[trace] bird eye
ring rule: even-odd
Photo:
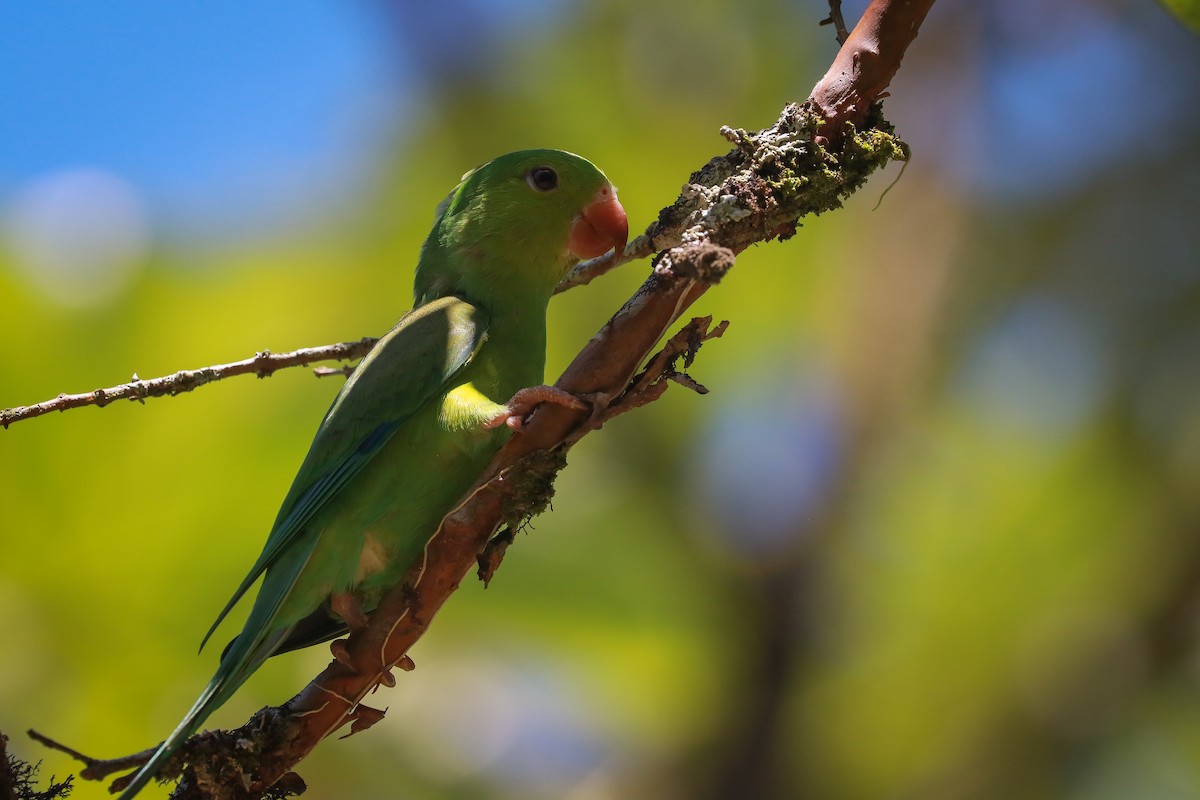
[[[540,192],[547,192],[557,188],[558,176],[554,169],[547,167],[536,167],[529,172],[526,179],[531,187]]]

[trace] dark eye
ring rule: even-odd
[[[554,169],[547,167],[535,167],[527,174],[527,181],[531,187],[540,192],[547,192],[556,188],[558,181],[558,176]]]

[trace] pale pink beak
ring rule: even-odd
[[[605,184],[590,203],[583,208],[571,226],[568,247],[572,255],[580,259],[590,259],[604,254],[610,249],[615,249],[617,256],[622,254],[628,240],[628,223],[626,213],[617,199],[616,190],[610,184]]]

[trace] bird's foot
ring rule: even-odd
[[[368,619],[355,596],[348,592],[341,592],[330,595],[330,609],[344,621],[352,634],[364,630],[368,624]],[[357,673],[357,669],[353,663],[345,639],[339,639],[330,642],[330,651],[337,662]]]
[[[359,703],[350,714],[351,726],[350,731],[340,738],[344,739],[361,732],[369,728],[384,718],[387,709],[377,709]]]
[[[354,673],[358,675],[359,669],[354,665],[347,646],[347,640],[343,639],[338,639],[330,642],[330,650],[334,660]]]
[[[551,403],[580,411],[588,411],[591,407],[578,397],[559,388],[545,385],[522,388],[514,395],[500,412],[484,422],[484,428],[489,430],[505,425],[517,432],[522,430],[528,419],[537,406],[543,403]]]
[[[397,662],[391,665],[386,665],[381,671],[379,680],[379,684],[388,688],[393,688],[396,684],[396,679],[391,670],[394,667],[406,672],[411,671],[415,669],[415,664],[411,658],[406,654],[401,657]]]
[[[330,606],[333,612],[341,618],[353,634],[366,628],[368,624],[368,619],[356,597],[351,592],[340,592],[330,595]]]

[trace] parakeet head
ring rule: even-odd
[[[478,300],[505,295],[548,298],[568,269],[579,260],[599,256],[613,248],[624,249],[628,235],[627,219],[611,183],[599,169],[585,159],[565,151],[542,149],[520,151],[501,156],[468,173],[439,207],[437,220],[422,250],[414,291],[418,304],[452,293]]]

